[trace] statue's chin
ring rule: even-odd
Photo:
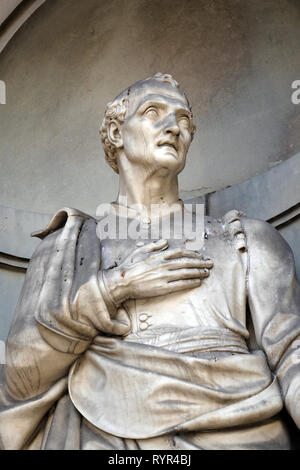
[[[166,147],[167,148],[161,148],[157,153],[156,151],[155,157],[156,163],[158,163],[165,168],[169,168],[171,170],[177,169],[177,168],[181,167],[182,162],[176,150],[175,149]]]
[[[183,170],[185,166],[185,158],[184,160],[176,158],[172,155],[168,155],[170,156],[166,156],[166,158],[162,158],[155,160],[158,162],[159,160],[159,166],[163,169],[165,170],[165,174],[173,174],[174,176],[180,174]]]

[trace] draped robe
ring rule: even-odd
[[[107,269],[135,247],[135,240],[121,243],[105,240],[101,245],[96,234],[96,219],[73,209],[64,209],[56,214],[46,229],[36,235],[43,239],[31,259],[7,342],[7,361],[0,391],[0,446],[6,449],[288,449],[291,445],[288,432],[280,416],[283,405],[300,428],[300,355],[297,349],[300,344],[300,292],[291,251],[278,233],[266,223],[241,217],[237,210],[226,214],[222,220],[206,219],[206,238],[204,250],[214,261],[210,275],[199,287],[163,296],[127,301],[113,315],[102,296],[97,277],[99,269]]]

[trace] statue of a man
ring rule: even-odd
[[[32,257],[7,343],[7,363],[1,391],[0,442],[4,449],[288,449],[291,445],[289,434],[280,413],[284,406],[300,429],[300,353],[300,292],[291,251],[278,232],[265,222],[249,219],[233,210],[219,220],[205,218],[205,240],[200,250],[190,250],[186,238],[164,237],[160,232],[156,239],[99,239],[97,227],[101,221],[73,209],[64,209],[55,215],[45,230],[36,234],[42,241]],[[119,196],[112,206],[119,224],[128,221],[136,223],[145,233],[159,220],[185,213],[186,209],[178,197],[177,175],[182,171],[194,130],[191,110],[187,98],[170,75],[156,74],[129,87],[108,105],[101,131],[107,161],[120,177]],[[152,220],[150,210],[152,204],[157,206],[156,220]]]

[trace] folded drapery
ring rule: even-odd
[[[201,327],[193,327],[180,330],[177,328],[169,328],[165,331],[157,330],[142,335],[130,333],[126,338],[126,341],[141,343],[162,348],[179,353],[189,353],[193,355],[204,355],[216,352],[227,353],[248,353],[249,351],[244,337],[228,329],[222,328],[205,328]]]
[[[88,351],[72,367],[69,377],[69,391],[72,402],[84,417],[94,425],[108,433],[125,438],[144,439],[168,433],[172,431],[197,431],[232,427],[260,422],[277,414],[282,409],[282,401],[279,388],[268,367],[264,354],[259,351],[248,354],[234,354],[213,359],[206,359],[120,339],[101,336],[96,338]],[[112,420],[111,410],[117,408]]]

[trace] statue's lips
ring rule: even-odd
[[[162,142],[157,144],[158,147],[167,147],[167,148],[175,150],[177,152],[178,149],[176,144],[171,142]]]

